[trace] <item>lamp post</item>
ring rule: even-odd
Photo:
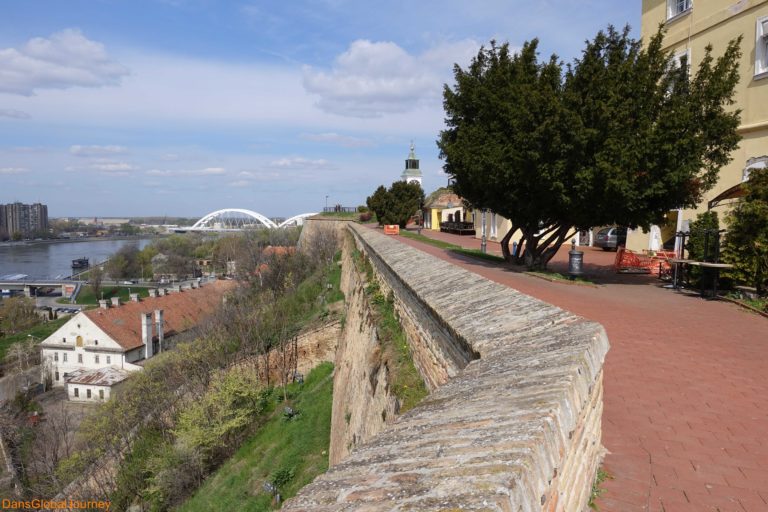
[[[325,205],[324,212],[327,212],[328,205],[328,201],[329,195],[326,195],[325,198]]]
[[[487,251],[486,225],[486,215],[487,209],[483,207],[481,217],[482,221],[481,242],[481,249],[480,247],[482,253],[486,253]]]

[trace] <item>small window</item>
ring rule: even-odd
[[[95,355],[94,358],[94,360],[95,364],[99,364],[100,361],[98,360],[100,359],[99,355]]]
[[[104,398],[104,391],[105,390],[101,389],[99,391],[99,398],[103,400]]]
[[[768,77],[768,17],[762,17],[757,20],[755,59],[755,74],[756,78],[761,78]]]
[[[106,358],[106,364],[111,364],[111,356],[107,355]]]
[[[64,353],[62,354],[63,362],[67,362],[67,353]]]
[[[91,390],[92,389],[87,389],[86,392],[86,396],[89,400],[90,399],[92,395]]]
[[[81,364],[83,363],[83,359],[82,354],[78,354],[77,361],[80,365]]]
[[[94,340],[94,344],[97,345],[98,345],[98,340]]]
[[[692,8],[692,0],[667,0],[667,19],[669,20],[689,12]]]
[[[74,397],[79,397],[79,388],[74,388]]]
[[[55,371],[54,378],[55,376],[55,381],[59,381],[60,377],[60,375],[58,371]]]
[[[54,352],[54,361],[57,362],[59,361],[59,357],[58,352]]]
[[[66,343],[67,339],[66,341],[66,337],[63,337],[62,339],[62,343]]]

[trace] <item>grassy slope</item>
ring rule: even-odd
[[[177,510],[186,512],[217,510],[257,511],[272,510],[271,497],[263,491],[263,485],[278,469],[294,470],[294,477],[280,489],[283,499],[291,497],[301,488],[327,469],[332,401],[332,376],[333,364],[323,363],[311,372],[302,386],[290,385],[295,398],[290,405],[301,413],[292,421],[284,421],[282,413],[284,405],[279,403],[273,415],[226,463],[210,476],[193,497]]]
[[[65,323],[71,317],[67,316],[61,318],[37,325],[25,331],[12,335],[0,337],[0,360],[4,359],[8,349],[13,344],[22,341],[26,341],[29,335],[33,336],[37,342],[42,341]]]

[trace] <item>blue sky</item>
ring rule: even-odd
[[[0,201],[45,202],[52,217],[166,215],[197,216],[224,207],[249,208],[269,216],[284,216],[320,210],[328,194],[329,204],[360,205],[376,186],[399,179],[410,141],[414,141],[424,174],[424,188],[428,192],[446,183],[435,142],[443,123],[440,88],[451,81],[453,63],[467,64],[480,46],[495,38],[516,47],[537,36],[543,56],[555,53],[568,62],[578,56],[584,41],[609,24],[630,26],[639,34],[640,1],[577,0],[379,1],[316,0],[281,2],[190,0],[9,0],[0,9]]]

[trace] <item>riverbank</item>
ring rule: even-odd
[[[12,241],[0,242],[0,247],[10,247],[27,246],[48,244],[69,243],[95,242],[104,241],[113,241],[150,240],[168,237],[171,234],[143,234],[141,235],[129,235],[121,236],[99,237],[82,237],[66,239],[50,239],[34,240]]]

